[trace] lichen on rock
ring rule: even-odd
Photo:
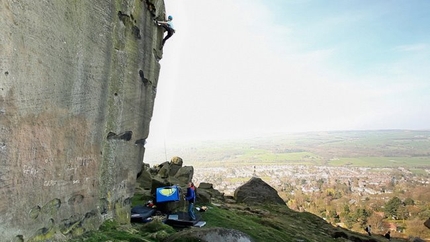
[[[2,58],[0,63],[0,163],[2,167],[0,191],[7,196],[0,197],[0,233],[5,241],[19,238],[25,241],[33,241],[62,238],[66,239],[97,228],[105,220],[110,218],[126,221],[129,216],[129,199],[133,196],[137,173],[141,172],[146,140],[148,136],[160,68],[159,61],[162,53],[158,52],[163,33],[153,22],[154,15],[164,14],[164,0],[147,1],[135,0],[54,1],[6,0],[0,2],[0,22],[2,29],[0,54]]]

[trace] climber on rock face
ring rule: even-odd
[[[167,31],[167,35],[163,38],[161,47],[162,46],[163,47],[167,39],[169,39],[175,32],[172,22],[173,17],[172,16],[168,16],[167,20],[163,21],[156,21],[156,24],[161,26]]]

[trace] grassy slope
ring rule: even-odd
[[[192,150],[189,155],[189,159],[207,166],[225,166],[229,165],[237,166],[243,163],[285,163],[312,164],[317,165],[324,163],[335,166],[348,164],[354,166],[385,167],[395,167],[402,165],[414,169],[414,172],[421,173],[421,167],[428,167],[430,159],[429,149],[430,143],[429,139],[430,131],[359,131],[355,132],[342,132],[299,134],[259,141],[247,145],[243,143],[223,146],[216,145]],[[350,236],[360,237],[365,240],[365,235],[347,231],[335,228],[320,218],[309,213],[300,213],[292,211],[285,206],[281,207],[266,207],[252,208],[230,204],[224,204],[220,207],[212,206],[206,213],[202,213],[202,217],[207,223],[206,227],[221,227],[237,229],[248,234],[258,241],[348,241],[343,239],[333,239],[330,235],[336,230],[343,231]],[[89,233],[74,241],[160,241],[171,234],[176,233],[174,229],[157,220],[144,225],[119,226],[111,222],[106,222],[99,231]],[[379,235],[373,237],[379,241],[386,241]],[[133,204],[142,203],[134,199]],[[332,160],[333,153],[337,159]],[[391,241],[407,241],[397,239]]]
[[[355,237],[363,239],[369,238],[363,234],[359,234],[338,228],[334,227],[315,215],[306,212],[302,213],[293,211],[284,206],[277,205],[252,207],[242,205],[230,204],[224,204],[219,206],[209,205],[209,209],[205,212],[201,214],[203,220],[207,222],[206,227],[221,227],[239,230],[249,235],[257,241],[267,241],[278,242],[291,241],[314,242],[349,241],[342,238],[334,239],[331,235],[336,231],[342,231],[350,237]],[[128,226],[120,226],[110,221],[106,222],[98,231],[88,233],[84,236],[72,241],[85,241],[89,242],[110,241],[114,242],[121,241],[132,241],[136,242],[149,241],[160,241],[176,232],[173,228],[164,224],[160,220],[156,219],[152,222],[144,224],[136,224]],[[372,237],[378,241],[386,241],[380,235]],[[401,240],[392,240],[395,241],[403,241]]]
[[[203,219],[208,222],[208,227],[221,227],[237,229],[246,233],[257,241],[336,241],[330,235],[333,228],[320,218],[308,213],[299,213],[292,211],[285,206],[274,206],[262,208],[260,207],[226,206],[222,208],[213,207],[203,214]]]

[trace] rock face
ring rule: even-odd
[[[180,189],[180,194],[185,196],[189,181],[193,181],[194,169],[192,166],[183,166],[183,162],[182,158],[175,156],[169,161],[150,167],[146,164],[144,164],[144,170],[139,175],[137,179],[136,190],[136,194],[142,195],[143,199],[153,200],[157,188],[166,186],[177,185]],[[213,202],[225,201],[224,194],[213,188],[213,184],[202,182],[196,190],[196,204],[207,204]],[[187,202],[181,198],[180,201],[176,203],[156,204],[159,210],[167,213],[186,206]]]
[[[214,201],[219,202],[219,201],[224,202],[225,200],[224,193],[219,192],[218,190],[214,189],[213,184],[204,182],[202,182],[203,183],[200,183],[197,192],[198,190],[198,198],[199,202],[204,203],[210,203]]]
[[[234,197],[237,203],[254,204],[265,204],[270,203],[286,205],[282,198],[278,195],[277,191],[261,179],[254,177],[247,182],[243,185],[237,188],[234,193]]]
[[[153,23],[153,17],[164,17],[164,2],[160,0],[109,0],[76,1],[60,0],[51,1],[15,0],[2,0],[0,4],[0,112],[0,235],[3,242],[22,237],[25,241],[63,240],[98,227],[105,220],[111,218],[124,223],[129,223],[130,202],[134,192],[137,174],[141,172],[145,140],[148,135],[160,67],[161,52],[160,47],[163,31]]]

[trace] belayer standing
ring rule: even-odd
[[[371,225],[368,225],[365,229],[365,231],[369,234],[367,235],[371,236]]]
[[[390,232],[389,230],[384,236],[387,240],[388,238],[388,241],[391,241],[391,237]]]
[[[157,24],[161,26],[167,31],[167,35],[163,38],[161,47],[162,46],[163,47],[167,39],[169,39],[175,32],[172,22],[173,18],[172,16],[168,16],[167,20],[163,21],[156,21]]]
[[[195,191],[195,187],[193,183],[191,182],[189,182],[188,185],[186,196],[185,198],[188,203],[188,213],[190,220],[196,220],[196,218],[194,212],[194,205],[196,198]]]

